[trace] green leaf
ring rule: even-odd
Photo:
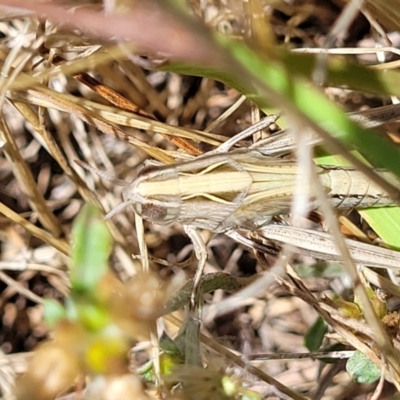
[[[160,356],[160,371],[163,376],[170,375],[172,371],[175,366],[184,364],[185,360],[184,354],[178,346],[176,342],[172,339],[164,332],[160,338],[159,342],[160,350],[162,350],[162,354]],[[150,361],[140,368],[140,373],[145,380],[149,382],[154,382],[155,380],[154,365],[152,361]]]
[[[317,351],[321,347],[323,340],[328,328],[328,326],[324,319],[319,316],[316,321],[308,331],[305,336],[304,340],[304,344],[310,352]]]
[[[76,293],[67,299],[66,300],[66,317],[71,321],[75,321],[87,331],[93,332],[97,332],[109,325],[111,318],[109,312],[103,304],[99,303],[95,297],[87,294],[82,295]]]
[[[58,302],[52,299],[44,299],[43,306],[44,304],[44,318],[46,323],[50,328],[54,328],[58,321],[67,317],[67,314],[64,306]]]
[[[352,357],[348,360],[346,364],[346,368],[347,372],[351,375],[354,381],[358,383],[371,383],[379,379],[381,375],[380,369],[366,356],[361,352],[357,350]]]
[[[359,212],[362,216],[378,235],[382,239],[384,243],[396,249],[400,249],[400,207],[387,207],[383,208],[373,208],[365,210],[360,210]]]
[[[163,352],[171,355],[177,359],[180,359],[182,363],[184,360],[184,355],[183,353],[175,341],[168,336],[164,331],[160,338],[159,343],[160,348]]]
[[[103,307],[104,306],[94,304],[83,299],[80,301],[76,301],[76,309],[78,313],[78,320],[82,323],[84,327],[90,331],[95,332],[100,330],[104,328],[110,324],[110,316],[108,310]]]
[[[73,226],[73,245],[71,255],[71,270],[70,274],[72,286],[72,292],[83,294],[88,294],[93,293],[99,280],[105,275],[108,270],[108,259],[111,248],[111,237],[105,222],[99,210],[93,206],[89,205],[85,205],[79,214]]]

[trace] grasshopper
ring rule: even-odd
[[[241,228],[253,230],[269,222],[273,216],[288,213],[294,192],[298,169],[296,162],[266,156],[269,149],[265,147],[265,143],[271,144],[278,141],[262,141],[258,147],[229,151],[232,146],[243,139],[275,122],[278,117],[272,116],[266,118],[230,139],[215,150],[193,160],[171,165],[148,166],[143,168],[132,183],[115,182],[126,187],[123,192],[123,202],[106,216],[110,217],[128,205],[132,205],[136,213],[146,220],[156,224],[165,225],[175,222],[195,228],[206,229],[218,233],[237,228]],[[354,168],[326,166],[319,165],[317,172],[333,206],[341,209],[379,207],[395,204],[388,193]],[[394,187],[400,188],[400,179],[388,171],[382,170],[374,171]],[[311,208],[317,208],[314,198],[313,188],[305,182],[304,190],[309,193],[312,203]],[[287,142],[287,136],[279,135],[285,138],[286,150],[292,145]],[[388,114],[387,107],[382,107],[381,113]],[[377,119],[377,110],[371,113]],[[355,114],[353,118],[360,118],[360,114]]]
[[[151,223],[166,225],[175,222],[182,224],[193,242],[199,265],[193,281],[193,290],[190,302],[191,317],[192,324],[186,324],[193,329],[198,329],[198,290],[207,256],[206,247],[197,229],[206,229],[216,233],[224,233],[246,245],[264,251],[268,248],[239,234],[236,229],[253,231],[258,229],[261,233],[274,216],[288,213],[291,207],[292,199],[299,186],[308,194],[311,204],[313,210],[319,206],[312,186],[306,178],[303,185],[298,184],[299,168],[297,162],[268,157],[263,147],[228,151],[234,144],[275,121],[276,117],[269,117],[224,143],[218,150],[192,160],[171,165],[144,166],[132,183],[113,180],[117,184],[125,186],[122,203],[107,214],[108,219],[127,205],[132,205],[136,214]],[[386,191],[376,184],[355,168],[344,168],[316,165],[319,178],[333,206],[341,209],[379,207],[395,204]],[[394,187],[400,188],[400,179],[388,171],[376,170],[375,172]],[[199,362],[198,352],[195,348],[186,359],[186,363],[195,364]],[[105,178],[106,176],[89,166],[83,166]],[[399,253],[389,250],[395,259],[399,259]],[[193,332],[186,335],[193,344]],[[271,237],[272,233],[266,230],[264,234]],[[374,250],[375,246],[369,246],[368,251]],[[382,264],[386,261],[382,256]]]
[[[207,229],[217,233],[222,233],[235,228],[254,230],[270,221],[272,217],[289,212],[295,189],[295,182],[298,172],[298,166],[295,162],[267,157],[257,151],[238,150],[230,153],[209,155],[190,161],[170,166],[152,167],[144,168],[133,182],[123,190],[124,205],[131,204],[137,214],[149,222],[163,225],[175,222],[196,228]],[[393,206],[393,202],[387,193],[360,172],[352,168],[325,166],[317,166],[318,174],[333,206],[341,209]],[[375,170],[379,175],[396,187],[400,187],[400,180],[390,172]],[[317,208],[313,188],[308,186],[303,188],[310,196],[311,208]]]
[[[288,214],[296,189],[299,168],[295,161],[289,161],[266,156],[264,147],[228,151],[235,143],[275,122],[276,117],[268,117],[221,145],[218,150],[185,162],[169,165],[145,166],[131,183],[113,180],[116,184],[126,186],[123,192],[123,202],[107,214],[108,219],[128,205],[132,205],[136,213],[144,219],[155,224],[166,225],[175,222],[182,224],[193,242],[200,266],[195,277],[195,287],[199,283],[207,255],[206,248],[196,229],[206,229],[216,233],[224,233],[254,248],[256,244],[235,233],[234,229],[256,230],[268,224],[275,215]],[[316,165],[319,178],[333,206],[342,209],[378,207],[396,205],[388,193],[355,168],[326,166]],[[400,188],[400,179],[390,172],[383,170],[374,171],[394,187]],[[318,207],[314,190],[306,178],[301,188],[309,195],[311,210]],[[87,169],[99,174],[97,170],[85,165]]]
[[[270,117],[240,134],[222,145],[219,150],[199,157],[193,160],[172,165],[148,166],[142,169],[132,183],[115,182],[126,186],[122,195],[124,201],[106,216],[110,217],[128,205],[132,205],[136,213],[144,219],[155,224],[166,225],[175,222],[182,224],[193,242],[199,262],[199,267],[194,280],[194,287],[198,287],[207,256],[206,248],[197,229],[206,229],[216,233],[224,233],[249,246],[257,248],[257,244],[234,231],[238,229],[254,231],[268,224],[274,216],[289,213],[296,189],[299,168],[296,162],[269,157],[263,154],[263,149],[242,149],[228,152],[229,147],[246,136],[276,120]],[[385,191],[356,169],[316,165],[319,178],[333,206],[342,209],[377,207],[394,205],[394,202]],[[310,208],[314,209],[318,207],[314,190],[306,178],[301,188],[308,194],[311,203]],[[382,170],[375,171],[393,186],[400,187],[400,180],[390,172]],[[191,300],[195,304],[195,294]],[[266,247],[258,247],[265,251]]]

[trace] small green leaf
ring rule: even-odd
[[[71,275],[72,291],[76,293],[87,294],[93,293],[99,280],[103,277],[108,270],[108,259],[111,248],[111,237],[104,220],[99,210],[93,206],[89,205],[85,205],[79,214],[73,226],[73,245],[71,255],[72,260],[71,265]]]
[[[183,362],[184,356],[176,342],[172,339],[164,332],[163,333],[160,338],[159,343],[160,349],[164,352],[174,356],[174,357],[181,358]]]
[[[363,314],[361,309],[359,305],[355,302],[349,301],[347,301],[339,297],[335,299],[335,303],[337,307],[338,307],[342,315],[346,317],[355,319],[360,320],[363,318]]]
[[[110,317],[108,312],[103,306],[99,306],[89,302],[79,302],[76,304],[78,315],[78,319],[83,325],[87,329],[94,332],[98,331],[106,327],[110,322]]]
[[[174,340],[172,339],[164,332],[160,338],[159,342],[160,350],[163,352],[160,356],[160,371],[163,376],[171,375],[173,369],[175,366],[184,364],[185,358],[183,352],[179,348]],[[156,378],[154,371],[154,365],[151,360],[139,369],[141,375],[146,381],[150,382],[154,382]]]
[[[366,356],[361,352],[357,350],[351,358],[347,361],[346,368],[347,372],[351,375],[354,381],[358,383],[371,383],[379,379],[381,375],[380,369]]]
[[[67,314],[64,306],[58,302],[52,299],[45,299],[43,305],[44,303],[44,318],[46,323],[50,328],[54,328],[58,321],[64,318],[66,318]]]
[[[172,339],[164,332],[160,339],[159,345],[163,353],[160,360],[161,368],[163,375],[170,374],[173,367],[177,365],[184,364],[185,360],[185,356],[183,351],[179,347],[177,343]]]
[[[175,343],[180,353],[184,355],[185,360],[185,364],[195,365],[200,366],[201,364],[200,348],[199,341],[199,322],[192,318],[188,318],[185,322],[178,334],[175,340]]]
[[[328,327],[327,323],[319,316],[316,321],[308,331],[305,336],[304,340],[304,344],[309,351],[314,351],[318,350],[321,346]]]

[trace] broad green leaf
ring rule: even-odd
[[[363,217],[374,230],[383,241],[385,243],[393,248],[400,249],[400,207],[386,207],[384,208],[380,208],[364,210],[359,211]]]
[[[308,350],[312,352],[317,350],[321,347],[323,340],[328,328],[328,326],[324,319],[320,317],[318,317],[314,324],[311,327],[306,334],[304,338],[304,344]]]
[[[172,355],[175,359],[180,359],[183,364],[184,359],[184,355],[175,341],[168,336],[164,331],[160,338],[159,342],[160,350],[165,353]]]
[[[347,361],[346,366],[347,371],[357,383],[372,383],[380,378],[381,372],[379,368],[367,357],[361,352],[357,350],[351,358]]]

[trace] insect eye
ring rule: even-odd
[[[152,222],[162,222],[165,218],[167,215],[167,208],[163,206],[154,204],[153,203],[149,203],[147,204],[143,204],[141,209],[141,213],[140,213],[143,218],[148,220]]]

